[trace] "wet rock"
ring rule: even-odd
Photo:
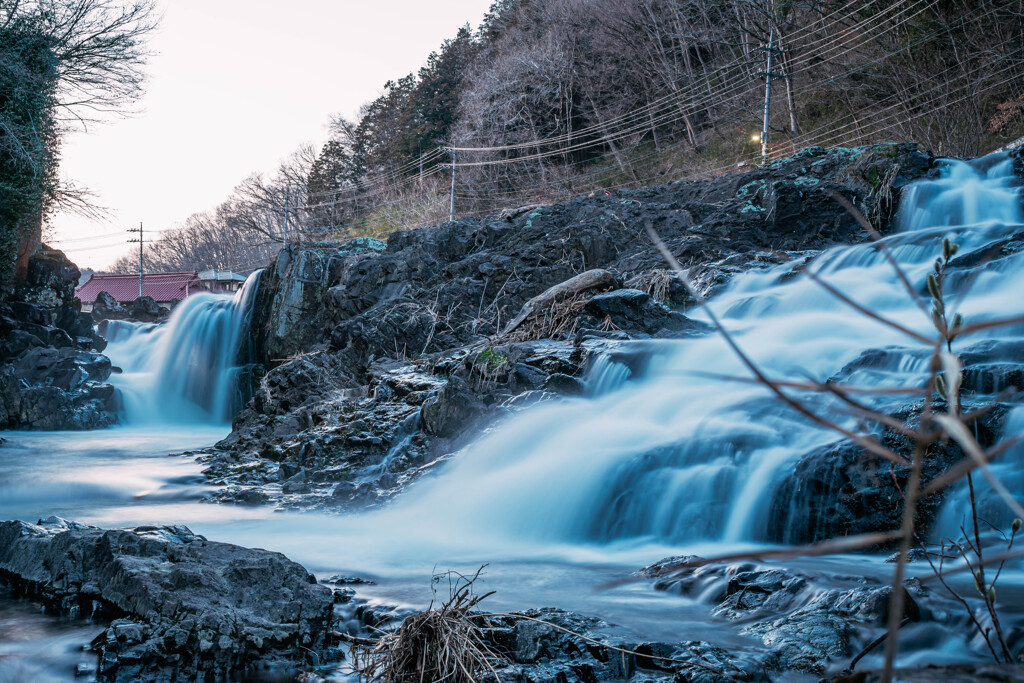
[[[765,666],[777,671],[794,670],[822,674],[830,661],[852,656],[886,623],[891,586],[864,577],[814,575],[785,568],[746,563],[727,564],[694,562],[695,557],[667,558],[640,571],[641,575],[655,578],[655,589],[675,592],[708,602],[713,615],[744,624],[739,633],[758,638],[767,649]],[[925,594],[916,584],[904,593],[904,615],[913,622],[923,615],[916,599]]]
[[[335,585],[375,585],[374,581],[369,580],[359,577],[335,575],[326,579],[322,579],[321,582],[323,583]]]
[[[905,683],[932,683],[939,681],[946,683],[1016,683],[1024,678],[1024,665],[1014,664],[963,663],[963,664],[929,665],[912,668],[897,668],[894,672],[893,679]],[[832,683],[879,683],[883,680],[882,671],[859,671],[854,673],[840,675],[830,679]]]
[[[585,364],[586,348],[566,342],[535,341],[499,346],[474,352],[461,349],[416,363],[386,359],[373,362],[368,369],[369,386],[358,387],[342,373],[348,366],[345,354],[325,352],[310,354],[276,367],[267,374],[250,404],[236,418],[232,434],[217,445],[217,450],[202,458],[210,482],[227,488],[213,497],[220,502],[238,502],[241,488],[258,490],[259,498],[286,507],[320,507],[333,510],[382,503],[427,472],[474,435],[475,426],[533,402],[557,398],[555,393],[530,388],[544,385],[549,376],[561,373],[565,391],[578,392],[582,386],[577,378]],[[306,481],[287,483],[301,471]],[[511,398],[533,392],[517,404]]]
[[[546,378],[542,386],[542,390],[560,395],[573,396],[583,395],[584,391],[584,384],[580,379],[560,373],[554,373]]]
[[[830,538],[899,528],[904,502],[900,492],[907,484],[909,465],[895,465],[867,453],[858,445],[844,441],[815,449],[800,458],[774,491],[766,528],[767,541],[793,544],[812,543]],[[964,457],[962,450],[953,442],[930,447],[923,473],[925,482],[938,476]],[[942,503],[942,496],[931,496],[918,504],[915,525],[919,531],[928,532]],[[909,464],[913,446],[906,437],[887,427],[880,436],[883,445],[904,456]],[[994,430],[992,423],[1001,419],[1001,413],[994,413],[978,423],[979,437],[986,441]],[[901,411],[892,413],[895,418],[912,425],[918,413],[912,404]]]
[[[656,301],[648,293],[634,289],[621,289],[615,291],[599,294],[588,301],[585,308],[586,313],[593,317],[596,324],[607,324],[636,335],[663,336],[675,336],[679,333],[686,331],[693,333],[706,333],[711,330],[704,324],[694,321]]]
[[[91,312],[93,317],[96,321],[109,320],[118,320],[130,317],[129,311],[116,301],[113,296],[103,290],[97,296]]]
[[[467,427],[469,423],[480,416],[484,408],[483,404],[471,390],[465,381],[458,377],[451,377],[440,392],[423,404],[422,417],[427,432],[442,437],[454,436]]]
[[[713,293],[737,273],[792,263],[794,268],[821,247],[866,239],[855,219],[827,193],[839,191],[886,229],[894,207],[886,203],[906,183],[929,172],[932,158],[911,145],[885,145],[857,150],[809,150],[764,168],[705,181],[672,183],[581,198],[497,217],[473,218],[390,235],[387,244],[293,245],[281,251],[261,280],[253,310],[254,339],[262,364],[270,369],[235,420],[233,432],[206,461],[211,482],[230,487],[254,487],[280,506],[329,506],[380,502],[442,461],[473,436],[475,426],[539,401],[583,393],[581,375],[594,343],[707,333],[707,329],[671,307],[693,304],[645,233],[648,226],[657,232],[703,294]],[[575,293],[503,336],[525,309],[562,287]],[[282,485],[300,470],[306,471],[305,491],[299,483]],[[641,374],[643,361],[627,361],[632,376]],[[876,184],[878,170],[885,170],[886,188]]]
[[[500,679],[532,682],[563,681],[567,683],[592,683],[598,681],[686,681],[696,683],[761,680],[756,668],[747,668],[723,649],[706,643],[693,641],[674,644],[657,642],[639,642],[618,637],[610,638],[602,631],[609,626],[601,620],[558,609],[544,608],[523,611],[488,619],[481,633],[484,641],[507,660],[496,669]]]
[[[292,668],[305,662],[304,652],[324,653],[332,621],[333,595],[303,568],[280,554],[209,541],[181,527],[140,527],[134,530],[104,530],[51,518],[44,526],[11,521],[0,523],[0,569],[15,579],[19,588],[61,611],[80,604],[91,610],[93,601],[98,601],[106,614],[118,617],[93,643],[99,654],[99,681],[105,682],[200,680],[206,677],[237,679],[247,672],[265,668]]]
[[[141,322],[154,322],[166,318],[170,312],[168,308],[160,306],[152,297],[146,296],[140,296],[133,301],[128,311],[131,318]]]

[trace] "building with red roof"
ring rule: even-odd
[[[99,274],[93,273],[88,280],[76,289],[76,296],[82,301],[84,310],[90,310],[100,292],[105,291],[121,304],[129,304],[139,297],[139,275]],[[196,271],[189,272],[155,273],[143,274],[142,295],[151,297],[162,305],[168,306],[174,301],[183,299],[196,291],[200,281]]]

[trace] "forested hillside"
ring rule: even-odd
[[[304,147],[272,174],[253,174],[217,209],[197,215],[150,247],[151,268],[164,269],[215,267],[248,270],[263,264],[285,239],[314,241],[343,239],[353,235],[384,236],[393,231],[447,220],[453,203],[456,217],[567,198],[596,190],[708,175],[761,163],[761,133],[768,55],[773,59],[768,157],[776,160],[811,145],[836,146],[885,141],[917,141],[941,155],[971,155],[989,152],[1024,134],[1024,2],[1020,0],[864,0],[853,2],[726,0],[497,0],[479,28],[462,27],[427,58],[422,68],[385,84],[381,95],[361,108],[358,120],[333,119],[330,140],[320,150]],[[138,265],[127,256],[116,269],[129,272]]]

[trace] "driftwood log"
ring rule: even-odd
[[[575,276],[563,282],[553,286],[527,301],[517,315],[502,331],[500,336],[505,336],[513,332],[527,319],[544,311],[557,303],[566,299],[589,291],[616,288],[618,283],[614,275],[605,269],[592,269]]]

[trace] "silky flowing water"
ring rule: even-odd
[[[112,378],[123,396],[125,427],[86,433],[10,433],[0,453],[0,518],[34,520],[54,514],[98,526],[181,523],[212,539],[282,551],[321,577],[341,573],[375,580],[358,595],[383,604],[416,607],[431,602],[431,575],[438,570],[470,571],[490,562],[484,581],[492,610],[554,606],[603,617],[612,635],[670,642],[703,639],[740,650],[760,645],[736,633],[737,626],[708,616],[709,604],[655,591],[646,582],[599,588],[667,555],[712,555],[766,544],[775,489],[801,456],[837,441],[835,434],[812,425],[754,384],[721,379],[750,375],[720,337],[643,343],[647,369],[639,376],[607,356],[593,361],[586,396],[537,405],[492,427],[430,478],[419,482],[382,510],[359,514],[328,515],[209,504],[200,466],[181,451],[209,446],[228,433],[248,309],[256,278],[234,299],[200,294],[184,301],[166,326],[111,325],[107,353],[125,372]],[[728,289],[708,303],[751,357],[773,377],[827,379],[839,374],[852,384],[887,387],[921,385],[927,349],[852,310],[786,264],[735,276]],[[943,161],[939,178],[918,183],[905,191],[900,230],[885,241],[919,292],[946,236],[957,242],[966,267],[956,270],[948,282],[954,305],[970,322],[1022,314],[1024,306],[1024,253],[1013,246],[1024,234],[1021,194],[1008,158],[994,155],[974,162]],[[23,603],[0,596],[0,680],[70,680],[73,662],[89,658],[73,651],[100,628],[39,618]],[[827,249],[808,266],[860,303],[926,335],[931,322],[902,287],[875,245]],[[963,629],[910,626],[905,630],[902,664],[984,658],[982,646]],[[786,562],[839,586],[857,576],[886,579],[892,568],[879,557],[862,554]],[[1024,493],[1024,446],[1016,446],[993,469],[1016,494]],[[1011,566],[999,581],[1008,619],[1021,621],[1023,576]],[[956,536],[967,507],[965,492],[955,489],[946,502],[935,534]],[[980,496],[992,523],[1008,525],[1010,515],[982,483]],[[1006,419],[1006,434],[1024,434],[1024,409],[1017,408]],[[888,350],[884,364],[850,365],[871,348]],[[991,340],[1024,338],[1024,326],[986,332]],[[988,263],[994,244],[1010,255]],[[829,402],[817,396],[817,410],[830,411]],[[31,627],[32,639],[11,635]],[[805,523],[795,512],[789,524]]]

